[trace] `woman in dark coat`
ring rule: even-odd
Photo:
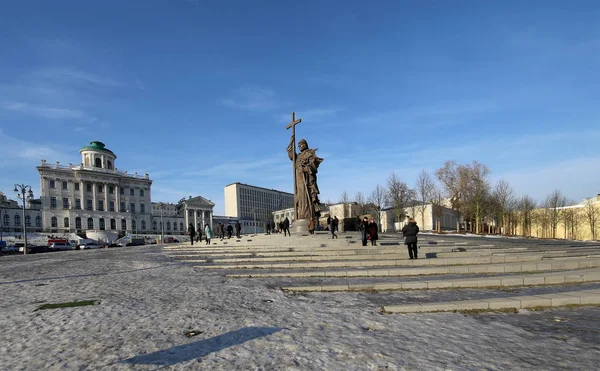
[[[378,239],[378,227],[376,223],[375,223],[373,219],[371,219],[371,221],[369,224],[369,234],[372,247],[377,245],[376,242]]]
[[[402,229],[402,233],[403,233],[408,250],[410,259],[417,259],[417,241],[418,243],[417,235],[419,232],[419,228],[416,223],[412,218],[409,218],[408,222]]]
[[[194,242],[194,238],[196,234],[196,233],[195,229],[192,223],[190,223],[188,229],[188,234],[190,237],[191,244],[192,246]]]

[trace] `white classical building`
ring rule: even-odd
[[[225,210],[226,216],[238,218],[242,226],[243,230],[250,232],[259,232],[263,231],[267,220],[272,220],[272,212],[293,207],[294,194],[245,184],[237,182],[227,185],[224,190]]]
[[[117,169],[115,162],[118,157],[101,142],[94,141],[80,150],[81,163],[77,165],[48,164],[44,159],[37,168],[40,175],[41,203],[41,229],[48,232],[61,233],[92,231],[102,231],[147,233],[185,234],[190,223],[198,226],[205,223],[212,223],[214,203],[199,196],[181,201],[177,204],[167,203],[152,203],[151,198],[152,181],[147,173],[143,175]]]

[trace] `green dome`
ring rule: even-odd
[[[99,141],[92,141],[89,146],[86,146],[80,149],[80,153],[83,151],[97,151],[110,153],[112,155],[116,158],[117,156],[110,150],[106,148],[105,149],[105,144]]]

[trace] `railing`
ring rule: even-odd
[[[111,169],[107,169],[98,167],[79,165],[75,165],[71,164],[67,165],[60,165],[58,162],[54,165],[49,165],[44,159],[39,167],[51,168],[55,169],[68,170],[87,170],[96,172],[100,172],[110,174],[116,174],[127,177],[138,179],[149,179],[149,175],[147,173],[144,175],[138,175],[137,172],[133,174],[130,174],[126,171],[116,169],[118,168]]]

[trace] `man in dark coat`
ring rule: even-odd
[[[191,244],[193,247],[194,242],[194,238],[196,234],[195,229],[192,223],[190,223],[188,229],[188,233],[190,237]]]
[[[239,221],[236,221],[235,225],[236,235],[237,238],[241,238],[241,223],[240,225]]]
[[[230,239],[232,235],[233,232],[233,228],[230,223],[226,228],[227,234],[228,239]]]
[[[408,250],[410,259],[417,259],[418,252],[417,243],[418,242],[417,235],[419,232],[419,228],[416,223],[412,218],[409,218],[408,222],[402,229],[402,233],[403,233]]]
[[[286,217],[283,222],[283,226],[284,236],[286,236],[286,231],[287,233],[287,235],[291,236],[291,234],[289,230],[289,227],[290,223],[288,218]]]
[[[369,231],[369,225],[368,218],[365,216],[361,222],[359,226],[359,230],[361,231],[362,242],[362,246],[367,246],[367,238]]]
[[[266,226],[266,234],[269,235],[271,231],[271,226],[270,221],[267,221]]]
[[[224,236],[224,225],[221,223],[219,223],[218,226],[218,237],[221,239],[219,240],[223,240]]]

